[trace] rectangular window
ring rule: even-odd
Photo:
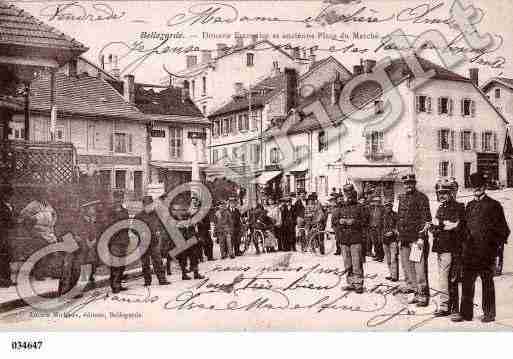
[[[451,148],[451,131],[447,129],[443,129],[438,131],[438,149],[441,150],[450,150]]]
[[[278,164],[280,161],[280,152],[278,148],[276,147],[272,148],[271,147],[270,154],[270,163],[273,164]]]
[[[213,163],[217,163],[219,159],[218,156],[218,150],[216,149],[215,148],[212,152],[212,161]]]
[[[495,88],[495,99],[500,99],[501,97],[501,91],[498,87],[496,90]]]
[[[258,144],[252,144],[251,147],[251,160],[253,164],[258,164],[260,161],[260,145]]]
[[[420,95],[416,96],[416,112],[419,113],[431,113],[431,98],[427,96],[423,95]]]
[[[442,97],[438,98],[438,114],[441,114],[452,115],[453,102],[451,98],[445,97]]]
[[[249,130],[249,117],[247,113],[243,115],[244,121],[243,120],[244,130],[247,131]]]
[[[327,150],[328,148],[328,143],[327,136],[325,131],[320,131],[318,134],[318,144],[319,152],[322,152]]]
[[[251,130],[253,131],[258,130],[258,119],[260,114],[261,114],[260,110],[256,111],[250,111],[252,112],[251,115]]]
[[[58,142],[65,142],[65,130],[64,126],[56,126],[55,131],[55,141]]]
[[[213,121],[213,136],[216,137],[220,135],[219,130],[219,121]]]
[[[250,67],[254,65],[254,54],[252,53],[247,53],[246,56],[246,64],[249,68]]]
[[[493,152],[494,150],[494,135],[492,132],[488,131],[482,133],[482,148],[483,152]]]
[[[302,146],[296,146],[294,149],[294,160],[296,163],[300,163],[306,160],[309,152],[308,150],[308,146],[304,145],[300,145]]]
[[[475,117],[475,101],[474,101],[470,99],[463,99],[461,102],[461,112],[462,116],[467,117]]]
[[[165,130],[163,129],[152,129],[151,132],[151,137],[160,138],[165,138]]]
[[[178,127],[171,127],[169,128],[170,138],[169,142],[170,144],[170,157],[174,159],[181,159],[183,154],[183,133],[182,128]]]
[[[380,131],[375,131],[371,133],[366,135],[366,151],[367,155],[371,155],[375,154],[384,153],[384,133]]]
[[[117,153],[128,153],[129,151],[129,135],[125,133],[114,133],[114,152]]]
[[[449,161],[441,161],[439,164],[439,176],[442,177],[449,177]]]
[[[229,118],[230,133],[232,134],[236,134],[237,133],[237,129],[236,118],[233,116]]]
[[[205,95],[206,95],[207,91],[206,81],[206,77],[202,77],[202,94]]]
[[[462,152],[463,151],[471,151],[473,148],[472,141],[473,137],[472,135],[472,131],[462,131],[461,134],[461,144],[460,144]]]
[[[230,127],[229,118],[226,118],[222,120],[223,122],[223,135],[228,135],[229,131],[230,131]]]
[[[302,175],[295,176],[295,189],[296,193],[302,192],[306,192],[306,177],[303,173]]]

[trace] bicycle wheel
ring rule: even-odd
[[[250,245],[251,238],[249,234],[247,233],[243,233],[240,239],[239,250],[240,253],[243,254],[249,249]]]
[[[317,231],[310,236],[308,243],[308,251],[318,255],[325,255],[329,252],[326,249],[325,240],[329,233],[324,231]]]
[[[254,248],[254,243],[257,243],[262,253],[265,253],[266,251],[264,244],[265,244],[265,239],[262,231],[260,230],[256,230],[253,234],[253,239],[252,243]],[[256,249],[255,247],[255,251],[256,253]]]

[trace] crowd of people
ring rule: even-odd
[[[368,256],[379,262],[385,261],[388,268],[387,280],[398,283],[401,266],[405,284],[401,292],[414,295],[409,303],[422,307],[429,305],[430,297],[428,258],[430,252],[435,253],[439,276],[438,293],[440,300],[436,316],[450,316],[453,321],[472,320],[475,280],[479,276],[482,280],[484,323],[495,320],[495,294],[493,276],[502,270],[504,245],[510,233],[501,204],[486,195],[486,177],[479,173],[470,176],[475,198],[466,205],[457,201],[458,184],[453,181],[440,182],[435,189],[440,206],[432,218],[428,197],[416,188],[416,179],[413,174],[402,177],[405,193],[399,196],[396,212],[392,200],[384,201],[378,193],[359,197],[353,184],[346,184],[341,192],[332,192],[328,206],[323,206],[315,193],[293,193],[279,199],[278,204],[272,196],[241,214],[237,197],[221,201],[204,216],[195,216],[203,208],[199,198],[189,194],[172,199],[169,211],[185,241],[194,240],[194,244],[172,258],[175,240],[157,215],[156,206],[165,203],[148,195],[143,198],[143,209],[133,217],[147,224],[152,238],[140,257],[145,287],[151,285],[153,273],[157,277],[159,285],[169,285],[167,275],[171,274],[171,260],[178,261],[182,280],[201,279],[205,277],[199,272],[199,262],[215,260],[214,243],[219,243],[220,260],[243,255],[241,240],[257,230],[266,234],[263,242],[259,242],[252,236],[256,253],[280,251],[295,251],[303,249],[302,234],[307,236],[317,231],[332,233],[336,244],[336,255],[341,255],[347,277],[344,289],[359,294],[364,292],[364,264]],[[123,204],[123,192],[114,192],[111,204],[92,201],[81,204],[77,225],[70,229],[81,248],[66,259],[71,262],[70,273],[64,274],[74,282],[83,274],[84,265],[89,265],[89,282],[94,286],[96,269],[99,264],[97,242],[102,233],[115,223],[132,218]],[[57,241],[54,228],[58,215],[47,200],[39,198],[30,203],[16,217],[9,202],[13,189],[5,187],[0,192],[1,230],[0,255],[0,286],[5,287],[15,284],[11,281],[8,247],[6,241],[7,229],[17,224],[29,226],[32,234],[52,244]],[[114,257],[126,257],[132,232],[126,228],[115,233],[109,243],[109,251]],[[110,263],[110,284],[113,294],[126,290],[123,285],[125,266]],[[319,248],[322,255],[325,251],[323,239]],[[433,240],[430,248],[429,233]]]

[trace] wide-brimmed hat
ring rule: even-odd
[[[477,172],[470,175],[470,182],[472,187],[475,188],[481,187],[485,185],[487,180],[487,179],[484,174],[480,172]]]

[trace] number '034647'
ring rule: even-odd
[[[11,341],[11,346],[13,350],[37,350],[42,348],[43,341]]]

